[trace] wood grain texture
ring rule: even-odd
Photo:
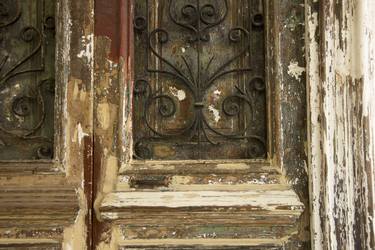
[[[35,240],[31,238],[25,239],[27,238],[20,240],[14,239],[4,240],[0,240],[0,250],[60,250],[62,249],[62,245],[58,242],[53,240]]]
[[[2,187],[0,191],[0,227],[4,228],[19,227],[28,228],[30,229],[35,226],[56,227],[68,225],[73,223],[77,215],[79,208],[77,195],[75,190],[71,188],[45,186],[41,186],[36,188],[26,187],[15,187],[11,188],[7,187]]]
[[[324,0],[320,1],[306,1],[307,5],[306,23],[307,27],[308,98],[309,108],[309,141],[308,145],[312,210],[312,227],[313,249],[375,249],[374,198],[374,124],[374,110],[375,104],[373,96],[375,92],[374,62],[375,54],[374,31],[375,23],[373,17],[375,10],[373,1],[363,1],[351,0],[339,1]]]
[[[266,240],[262,239],[248,240],[219,239],[207,239],[185,240],[151,240],[146,243],[138,240],[134,240],[122,241],[120,244],[119,250],[152,250],[150,249],[159,250],[163,249],[170,250],[184,250],[193,249],[212,250],[246,250],[244,249],[253,250],[267,250],[265,249],[274,250],[283,249],[283,244],[281,240]]]
[[[309,229],[307,179],[304,148],[305,144],[306,112],[305,99],[303,42],[304,26],[304,10],[303,1],[265,1],[266,43],[268,103],[267,108],[268,122],[268,138],[269,154],[265,161],[240,161],[236,160],[206,161],[132,161],[132,98],[134,79],[134,64],[133,31],[133,1],[104,1],[98,0],[96,13],[98,13],[95,52],[97,77],[95,94],[98,103],[94,105],[95,119],[95,172],[96,192],[95,208],[97,220],[95,238],[98,249],[116,249],[122,239],[141,239],[147,242],[151,239],[195,239],[199,237],[217,237],[218,239],[235,238],[247,239],[260,237],[269,242],[276,238],[282,238],[284,243],[289,242],[285,249],[305,249],[309,244]],[[118,53],[118,40],[121,35],[122,53]],[[111,203],[117,195],[121,196],[118,204]],[[262,204],[268,199],[269,209],[262,208]],[[127,206],[136,200],[140,207]],[[99,18],[106,16],[106,21],[102,24]],[[117,9],[121,9],[125,15],[119,15]],[[104,26],[110,21],[114,26]],[[240,196],[245,193],[249,195],[245,198]],[[162,198],[169,195],[170,200]]]
[[[55,99],[55,156],[53,160],[47,161],[9,161],[0,163],[0,246],[9,249],[59,249],[63,247],[73,249],[83,249],[87,248],[86,239],[92,238],[87,236],[85,217],[88,221],[92,218],[89,209],[91,205],[90,195],[91,190],[89,178],[92,165],[90,158],[92,154],[92,124],[93,58],[93,6],[92,1],[72,1],[56,0],[55,30],[56,42],[56,71],[55,78],[56,82]],[[49,239],[54,240],[53,244],[57,243],[58,248],[41,245],[41,239]],[[83,179],[83,175],[87,178],[87,182]],[[43,1],[31,1],[40,3]],[[32,9],[24,11],[36,11]],[[19,240],[23,240],[22,245]]]
[[[102,220],[111,221],[122,228],[122,237],[128,239],[144,239],[146,243],[151,238],[166,238],[177,239],[188,238],[195,239],[200,237],[215,238],[246,238],[250,239],[259,238],[279,238],[287,237],[297,232],[296,223],[304,209],[304,207],[293,190],[288,186],[274,185],[273,189],[261,188],[257,190],[255,184],[252,190],[240,191],[235,188],[231,191],[206,191],[162,192],[149,191],[139,192],[123,192],[111,193],[105,197],[100,208]]]

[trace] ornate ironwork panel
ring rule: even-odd
[[[55,0],[0,0],[0,160],[18,160],[51,159],[53,155],[54,121],[54,101],[55,83],[54,79],[55,41]]]
[[[134,20],[135,38],[135,76],[133,106],[134,154],[137,159],[245,159],[264,158],[267,153],[266,138],[267,134],[266,123],[267,112],[266,101],[265,66],[263,8],[263,2],[259,0],[140,0],[135,2],[136,7]]]

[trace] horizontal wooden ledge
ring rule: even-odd
[[[246,184],[218,184],[215,183],[211,184],[191,184],[187,185],[183,184],[172,184],[167,187],[163,187],[158,189],[144,189],[141,191],[160,192],[175,192],[194,191],[192,192],[199,191],[222,191],[226,192],[231,191],[236,192],[240,191],[255,190],[263,191],[270,190],[288,190],[291,188],[282,184]],[[129,188],[128,184],[118,183],[116,188],[117,192],[127,192],[131,190],[135,191],[137,188]]]
[[[234,247],[256,247],[256,249],[281,249],[287,239],[159,239],[141,240],[134,239],[136,240],[123,240],[118,243],[121,249],[130,249],[128,247],[132,248],[143,247],[143,249],[148,247],[153,249],[156,247],[162,247],[176,249],[185,249],[186,247],[190,247],[187,249],[229,249],[234,250],[233,246]],[[239,248],[242,249],[250,249],[248,248]]]
[[[0,250],[7,250],[26,249],[30,250],[51,249],[61,249],[61,243],[58,241],[50,239],[35,239],[31,238],[19,239],[15,239],[9,238],[11,239],[0,239]]]
[[[156,225],[164,224],[162,225],[172,224],[179,219],[184,219],[184,223],[201,224],[244,224],[260,226],[268,226],[272,224],[285,227],[294,227],[296,222],[304,209],[304,205],[300,201],[295,192],[287,185],[279,185],[273,189],[258,189],[243,191],[194,191],[172,192],[155,192],[147,191],[143,192],[135,191],[111,193],[105,196],[99,209],[102,219],[107,220],[120,220],[133,225],[148,225],[152,223]]]
[[[273,210],[281,206],[286,206],[295,207],[296,209],[304,207],[293,190],[284,188],[277,189],[265,189],[241,191],[195,191],[161,192],[139,192],[135,191],[125,192],[117,192],[108,194],[103,200],[102,207],[171,207],[169,208],[212,206],[220,207],[243,206],[250,206],[259,207],[265,210]]]
[[[62,174],[61,168],[59,168],[59,163],[53,160],[31,160],[27,161],[0,161],[0,175],[7,175],[12,174],[10,175],[19,174],[28,174],[41,173],[39,174],[45,173]]]
[[[255,173],[268,173],[279,174],[281,173],[280,168],[272,166],[269,161],[265,160],[182,160],[160,161],[152,161],[134,160],[121,166],[120,173],[124,174],[186,174],[190,175],[195,174],[232,174]]]
[[[10,226],[35,225],[40,224],[44,226],[53,225],[68,225],[74,222],[75,218],[78,213],[79,205],[78,195],[74,187],[58,186],[36,186],[15,187],[3,186],[0,191],[0,227],[5,228]]]

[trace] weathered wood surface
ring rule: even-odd
[[[134,227],[121,220],[110,222],[101,220],[100,205],[105,197],[137,188],[137,196],[151,188],[153,192],[167,191],[196,193],[211,191],[219,192],[227,190],[245,192],[257,185],[278,185],[286,181],[292,185],[303,203],[308,207],[307,182],[304,145],[309,154],[308,169],[310,176],[311,222],[313,249],[375,249],[374,203],[375,155],[374,139],[375,81],[374,65],[375,57],[375,3],[371,0],[348,0],[337,2],[332,0],[268,1],[274,12],[269,21],[273,25],[268,34],[271,43],[268,57],[274,58],[267,66],[276,91],[269,96],[277,97],[269,108],[274,112],[270,126],[275,133],[272,138],[275,155],[271,166],[259,163],[243,169],[239,163],[236,170],[208,163],[206,170],[200,165],[170,165],[158,172],[158,164],[151,164],[143,168],[127,163],[131,156],[131,136],[132,42],[131,0],[97,1],[95,12],[92,0],[67,1],[59,0],[58,4],[57,47],[57,88],[56,162],[3,162],[0,167],[1,183],[1,199],[14,202],[2,204],[1,218],[23,217],[15,228],[0,228],[0,247],[7,249],[27,247],[38,249],[58,249],[61,244],[64,249],[90,249],[91,241],[92,215],[94,220],[94,243],[101,249],[136,249],[159,248],[182,249],[191,243],[198,249],[221,245],[223,249],[237,249],[241,246],[269,249],[309,249],[308,208],[299,221],[301,227],[292,244],[283,245],[290,237],[272,240],[269,235],[284,235],[280,227],[250,226],[241,227],[239,222],[247,213],[238,213],[237,221],[229,226],[231,212],[217,213],[216,222],[223,218],[226,226],[203,227],[205,206],[201,206],[198,218],[181,211],[164,210],[165,217],[172,216],[168,225],[159,226],[163,220],[155,209],[153,213],[145,212],[159,228],[149,227],[143,230],[141,217],[131,218],[130,209],[121,215],[133,219]],[[31,199],[23,190],[29,190],[37,200],[50,206],[45,212],[46,223],[25,229],[29,222],[27,216],[44,216],[36,205],[22,211],[11,208]],[[305,107],[304,48],[306,48],[308,100],[307,113]],[[172,222],[181,223],[185,216],[190,216],[190,227],[173,227]],[[55,211],[65,219],[54,225],[48,225],[54,218]],[[308,142],[304,131],[306,114],[308,114]],[[249,235],[262,236],[266,239],[245,239]],[[96,20],[95,41],[95,65],[94,60],[94,16]],[[72,210],[61,205],[65,198]],[[219,170],[216,176],[207,174],[211,171]],[[297,229],[292,225],[288,232],[294,233]],[[244,239],[234,239],[236,232]],[[304,24],[308,30],[304,41]],[[91,209],[92,204],[96,210],[96,217]],[[154,175],[154,179],[141,176]],[[276,216],[271,222],[281,219]],[[80,208],[77,215],[77,203]],[[200,168],[190,172],[195,167]]]
[[[93,1],[71,1],[57,0],[56,19],[56,69],[55,134],[55,159],[47,161],[16,161],[0,162],[0,214],[1,219],[0,240],[0,249],[85,249],[90,246],[86,239],[92,238],[86,235],[90,227],[91,213],[91,183],[90,179],[92,166],[91,160],[92,152],[92,123],[93,59]],[[7,0],[0,3],[6,4]]]
[[[312,1],[308,0],[306,21],[307,29],[307,52],[309,131],[308,142],[310,176],[312,239],[314,249],[375,249],[374,195],[375,156],[374,140],[375,118],[375,18],[375,2],[370,0],[354,0],[336,1],[330,0]]]
[[[166,238],[179,245],[178,239],[196,239],[205,235],[209,238],[219,238],[215,243],[219,249],[237,238],[242,238],[244,246],[262,248],[267,242],[272,245],[275,237],[280,239],[274,247],[284,246],[288,249],[305,249],[309,244],[307,177],[304,159],[305,132],[306,124],[303,45],[304,23],[304,10],[303,1],[267,1],[267,36],[268,42],[267,57],[268,97],[270,101],[267,108],[269,113],[269,155],[267,161],[227,161],[146,161],[132,161],[132,111],[131,100],[134,80],[133,71],[133,30],[131,1],[96,1],[95,15],[96,21],[95,33],[96,37],[95,55],[96,79],[96,96],[98,103],[94,104],[95,118],[95,202],[96,220],[94,228],[94,240],[99,249],[117,249],[123,239],[138,239],[145,243]],[[168,195],[167,189],[171,197],[178,197],[179,193],[188,193],[183,204],[194,202],[194,208],[173,208],[152,206],[156,195]],[[274,196],[273,205],[278,204],[280,209],[255,211],[249,206],[242,207],[234,198],[242,192],[250,192],[249,198],[240,202],[261,204],[264,197]],[[137,195],[142,206],[140,211],[126,206],[129,197]],[[216,196],[211,197],[211,206],[205,199],[205,192],[214,192]],[[125,203],[116,205],[112,196],[120,195]],[[180,206],[181,199],[171,199],[175,206]],[[291,195],[282,200],[284,191]],[[217,202],[226,203],[226,207],[220,207]],[[305,210],[301,218],[302,206],[303,199]],[[261,237],[265,240],[257,242],[257,237]],[[293,209],[289,202],[297,206]],[[294,18],[289,18],[291,11]],[[285,34],[280,37],[274,34]],[[211,224],[205,223],[208,218]],[[203,239],[203,244],[208,242]]]

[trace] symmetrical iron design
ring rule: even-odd
[[[136,66],[136,79],[134,89],[134,127],[135,143],[134,150],[136,158],[149,159],[233,158],[263,158],[266,154],[265,97],[263,35],[262,1],[199,0],[185,1],[174,0],[154,1],[143,0],[136,3],[136,15],[134,19],[136,38],[135,62]]]
[[[48,0],[0,0],[0,160],[51,159],[53,155],[54,99],[55,82],[54,77],[55,42],[54,37],[55,30],[54,9],[54,1]]]

